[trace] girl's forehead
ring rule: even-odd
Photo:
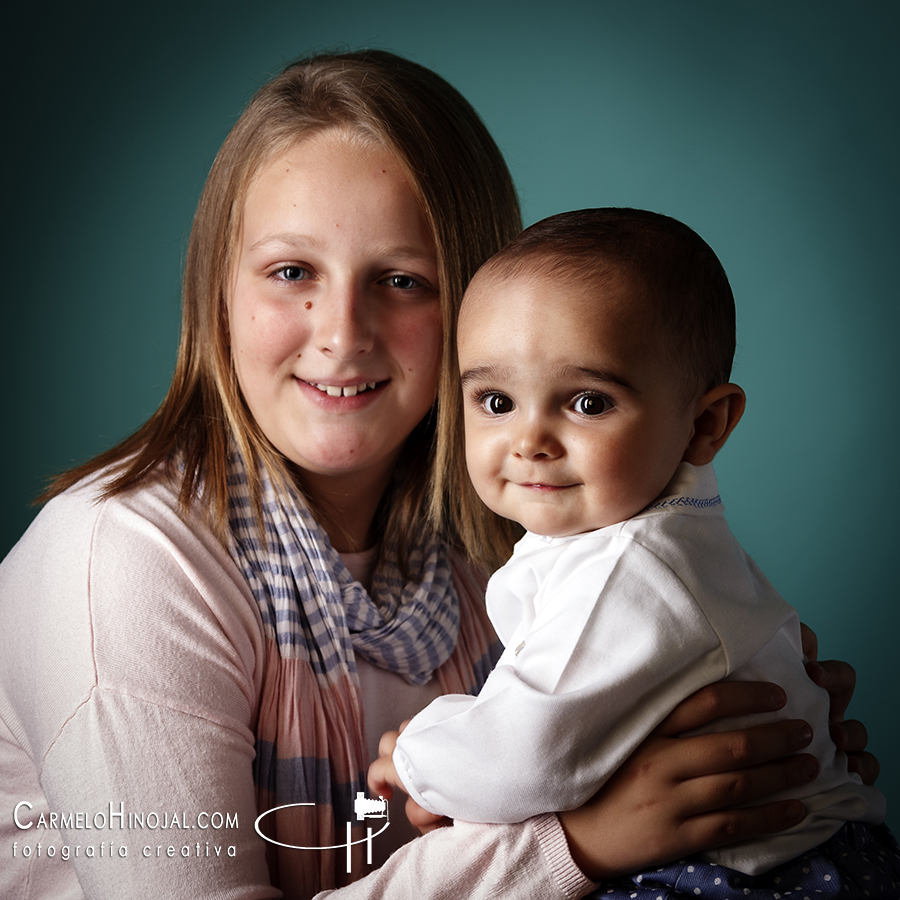
[[[321,132],[289,147],[266,162],[246,191],[235,248],[234,269],[248,264],[262,269],[286,261],[310,266],[311,271],[324,275],[367,275],[373,270],[399,270],[437,286],[436,249],[430,226],[396,156],[381,146],[349,140],[339,133]]]
[[[404,171],[402,160],[397,151],[372,135],[348,125],[330,125],[330,126],[310,128],[293,135],[286,136],[269,143],[251,168],[245,181],[245,192],[283,161],[292,159],[296,161],[315,160],[325,166],[333,156],[338,162],[349,152],[354,152],[361,158],[374,155],[387,160],[395,167]]]

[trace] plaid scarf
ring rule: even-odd
[[[477,692],[496,658],[497,643],[483,609],[461,608],[452,579],[447,548],[433,536],[409,553],[410,581],[403,578],[395,555],[387,547],[372,578],[371,593],[354,580],[298,493],[276,493],[267,472],[261,471],[263,526],[268,546],[261,543],[243,459],[235,450],[229,461],[228,483],[231,553],[247,581],[260,610],[266,639],[266,657],[259,705],[254,772],[260,813],[286,804],[313,803],[276,812],[263,819],[266,834],[282,844],[331,850],[302,850],[267,845],[272,881],[291,895],[305,897],[364,875],[364,845],[352,847],[352,874],[346,873],[346,822],[354,822],[353,799],[365,788],[368,759],[355,655],[359,653],[373,664],[398,673],[413,685],[425,684],[437,670],[442,692]],[[361,822],[352,839],[365,837]]]

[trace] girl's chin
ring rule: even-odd
[[[285,453],[301,479],[330,479],[339,480],[343,478],[357,480],[369,478],[373,483],[382,480],[391,470],[399,452],[399,447],[389,452],[373,452],[370,446],[345,444],[331,451],[326,448],[315,451],[308,450],[304,453]]]

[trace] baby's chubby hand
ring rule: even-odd
[[[371,793],[391,800],[394,787],[405,791],[403,783],[399,778],[392,760],[392,755],[400,734],[408,724],[408,720],[401,724],[400,730],[387,732],[381,736],[378,749],[379,757],[369,767],[367,781]],[[405,807],[406,815],[410,822],[424,834],[436,828],[451,824],[449,819],[432,813],[420,806],[408,796]]]
[[[367,778],[368,786],[372,794],[388,799],[393,796],[393,791],[395,787],[403,789],[403,784],[398,777],[392,760],[392,756],[400,731],[390,731],[383,734],[380,740],[378,749],[379,757],[369,767]]]

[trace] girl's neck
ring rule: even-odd
[[[376,511],[390,478],[390,469],[373,479],[372,473],[361,473],[345,476],[321,475],[307,471],[295,474],[300,487],[313,504],[315,516],[326,533],[333,548],[340,553],[360,552],[373,546],[378,541],[373,529]]]

